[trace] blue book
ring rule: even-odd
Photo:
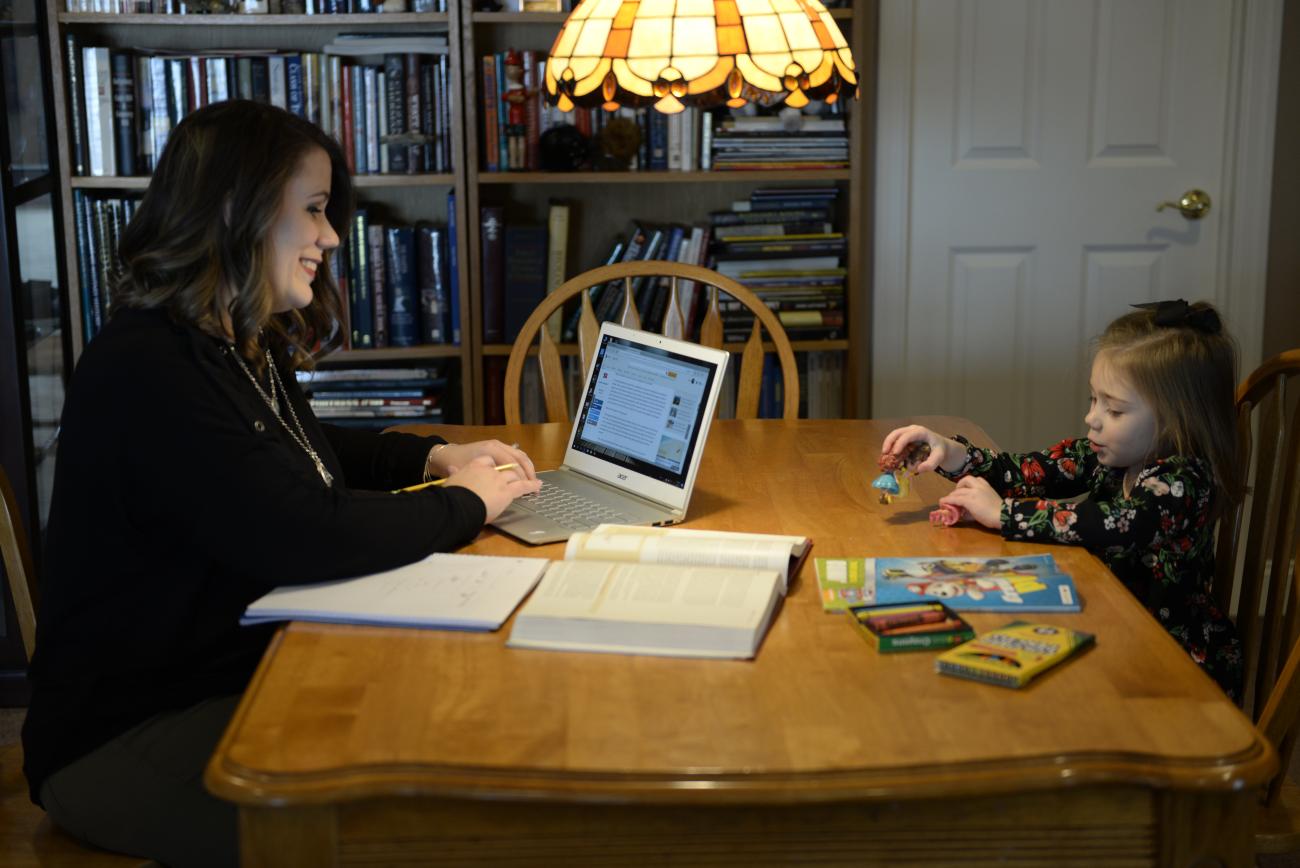
[[[388,300],[387,306],[389,345],[393,347],[409,347],[419,343],[419,305],[414,258],[415,254],[415,242],[414,229],[409,226],[394,226],[385,228],[385,247]]]
[[[442,344],[448,342],[448,322],[449,304],[444,230],[427,223],[417,223],[415,235],[417,287],[420,306],[421,328],[421,342],[428,344]]]
[[[459,291],[456,210],[455,191],[449,191],[447,208],[448,264],[449,279],[448,283],[449,301],[450,336],[452,345],[461,345],[460,295]]]
[[[1072,579],[1059,570],[1050,554],[994,557],[946,557],[818,558],[816,565],[818,580],[826,604],[832,589],[843,597],[868,604],[892,604],[938,599],[955,611],[1028,612],[1079,612],[1082,607]]]
[[[287,98],[287,107],[290,112],[301,117],[306,117],[306,110],[304,101],[302,59],[301,54],[286,54],[285,59],[285,67]]]

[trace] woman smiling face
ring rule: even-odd
[[[331,186],[331,165],[329,157],[323,149],[314,147],[304,155],[297,170],[286,186],[277,218],[271,232],[272,253],[270,267],[272,311],[278,313],[306,307],[313,299],[312,284],[326,253],[339,245],[340,239],[326,217],[325,206],[329,199]]]

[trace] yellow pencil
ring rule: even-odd
[[[394,490],[390,493],[405,493],[419,491],[431,487],[440,486],[446,483],[447,479],[443,478],[406,487]],[[518,467],[518,463],[506,463],[508,464],[498,465],[493,469],[500,471],[515,469]]]

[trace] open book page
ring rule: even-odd
[[[248,624],[284,620],[308,620],[344,623],[497,630],[541,576],[549,562],[543,559],[441,553],[390,571],[340,581],[278,588],[249,605],[240,623]]]
[[[508,644],[514,646],[691,656],[752,657],[779,598],[779,576],[775,571],[708,567],[680,567],[578,560],[554,562],[517,617]]]
[[[787,587],[791,569],[807,549],[810,541],[805,537],[672,528],[601,524],[591,533],[577,532],[570,537],[565,554],[566,560],[592,560],[634,562],[652,564],[736,567],[777,571],[780,575],[782,593]]]

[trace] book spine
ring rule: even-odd
[[[269,72],[269,57],[254,57],[250,59],[250,69],[251,97],[254,101],[265,104],[271,104],[271,88]]]
[[[347,120],[344,106],[343,59],[336,55],[320,57],[321,74],[319,84],[320,125],[342,145],[344,140],[344,130]]]
[[[424,143],[421,147],[422,155],[421,160],[427,171],[434,170],[437,164],[435,141],[437,105],[435,95],[435,82],[434,67],[432,63],[422,61],[420,68],[421,104],[421,120],[420,127],[424,137]]]
[[[350,247],[353,268],[350,277],[350,307],[352,315],[353,349],[368,349],[373,347],[373,311],[370,297],[371,277],[368,256],[368,213],[362,209],[355,211],[353,222],[353,230]]]
[[[371,223],[367,228],[368,258],[370,270],[373,339],[372,346],[376,348],[385,348],[389,346],[388,324],[388,298],[385,261],[385,226]]]
[[[548,295],[566,281],[570,212],[569,204],[553,203],[549,206],[548,219],[548,241],[546,291]],[[558,310],[546,323],[553,339],[558,342],[561,338],[562,312]]]
[[[369,65],[365,68],[366,110],[366,143],[368,172],[372,174],[377,173],[381,170],[380,156],[379,115],[384,109],[379,88],[380,69]]]
[[[547,231],[544,226],[506,226],[504,241],[504,254],[505,258],[503,320],[505,343],[513,342],[518,336],[523,325],[543,298],[546,290]]]
[[[110,173],[107,166],[110,161],[115,162],[111,154],[111,114],[105,117],[100,114],[102,106],[100,68],[97,56],[99,52],[107,50],[86,46],[82,51],[82,78],[84,85],[84,100],[86,115],[87,152],[90,176],[104,176]],[[110,138],[105,140],[106,123]]]
[[[67,57],[69,106],[68,112],[70,129],[71,159],[74,175],[81,176],[87,174],[86,100],[82,77],[82,62],[83,56],[79,41],[75,34],[69,33],[65,35],[65,52]]]
[[[416,229],[417,277],[420,297],[421,325],[421,337],[425,344],[442,344],[447,342],[447,318],[448,308],[446,262],[444,251],[445,232],[428,224],[420,224]]]
[[[449,301],[448,312],[450,336],[452,345],[460,346],[461,341],[461,296],[459,274],[459,255],[457,247],[457,227],[455,190],[448,192],[447,205],[447,231],[448,293]]]
[[[386,230],[385,245],[389,291],[389,343],[395,347],[407,347],[416,345],[419,341],[419,329],[418,304],[416,294],[416,278],[412,268],[414,253],[414,230],[409,226],[391,227]]]
[[[701,122],[700,134],[699,165],[702,171],[712,170],[713,165],[712,161],[713,155],[714,117],[711,112],[703,111],[700,118]]]
[[[493,56],[495,72],[495,88],[494,97],[496,110],[498,161],[502,171],[511,169],[507,131],[508,119],[508,105],[504,97],[506,81],[504,66],[505,57],[503,53],[498,53]]]
[[[155,56],[148,58],[149,84],[152,91],[150,131],[152,142],[153,159],[149,171],[155,170],[164,150],[172,126],[171,111],[169,106],[170,90],[168,86],[168,68],[165,58]]]
[[[307,117],[304,94],[303,67],[301,54],[290,54],[285,56],[285,70],[287,109],[294,114],[300,117]]]
[[[442,111],[445,99],[444,85],[440,63],[441,58],[425,59],[421,66],[421,76],[422,86],[428,94],[428,105],[423,109],[421,124],[426,140],[424,147],[425,158],[428,162],[428,172],[443,172],[445,158],[442,134]]]
[[[527,170],[538,170],[540,163],[540,118],[538,100],[528,98],[525,103],[526,126],[525,131],[525,166]],[[523,63],[523,82],[526,94],[536,94],[539,89],[539,81],[536,76],[536,52],[525,49],[522,53]]]
[[[319,55],[309,52],[305,52],[300,55],[302,76],[302,90],[303,118],[322,127],[319,104],[320,86],[320,68]]]
[[[419,72],[419,54],[408,53],[403,56],[403,67],[405,110],[404,131],[413,136],[421,131],[422,116],[420,79]],[[416,173],[427,171],[427,167],[423,166],[423,147],[417,144],[409,144],[406,149],[405,172]]]
[[[287,59],[285,55],[271,55],[267,60],[268,91],[270,104],[282,109],[290,110],[290,105],[286,91],[286,75]]]
[[[235,58],[234,94],[236,99],[249,100],[255,99],[253,92],[252,69],[252,58],[243,56]]]
[[[84,334],[84,342],[88,343],[95,333],[92,293],[91,263],[92,257],[86,211],[86,195],[80,190],[73,190],[73,200],[74,226],[77,254],[77,268],[81,305],[82,326]]]
[[[384,72],[385,86],[385,109],[389,136],[395,136],[406,130],[406,95],[403,89],[405,81],[404,56],[400,54],[390,54],[385,56]],[[406,173],[408,169],[408,146],[403,143],[386,144],[388,156],[388,171],[395,173]]]
[[[497,108],[495,60],[494,55],[486,55],[482,58],[483,74],[483,97],[482,101],[484,130],[483,134],[485,163],[488,171],[500,171],[497,123]]]
[[[504,339],[504,281],[505,277],[503,244],[504,226],[503,209],[495,206],[481,207],[480,223],[482,258],[482,285],[483,339],[485,343],[501,343]]]
[[[347,164],[353,174],[357,174],[354,131],[352,120],[354,110],[352,80],[353,66],[344,64],[341,68],[341,80],[340,84],[342,115],[341,139]]]
[[[150,57],[140,54],[132,57],[135,110],[132,120],[135,136],[138,169],[143,174],[151,173],[154,169],[156,159],[153,130],[154,114],[153,106],[154,92],[150,68]]]

